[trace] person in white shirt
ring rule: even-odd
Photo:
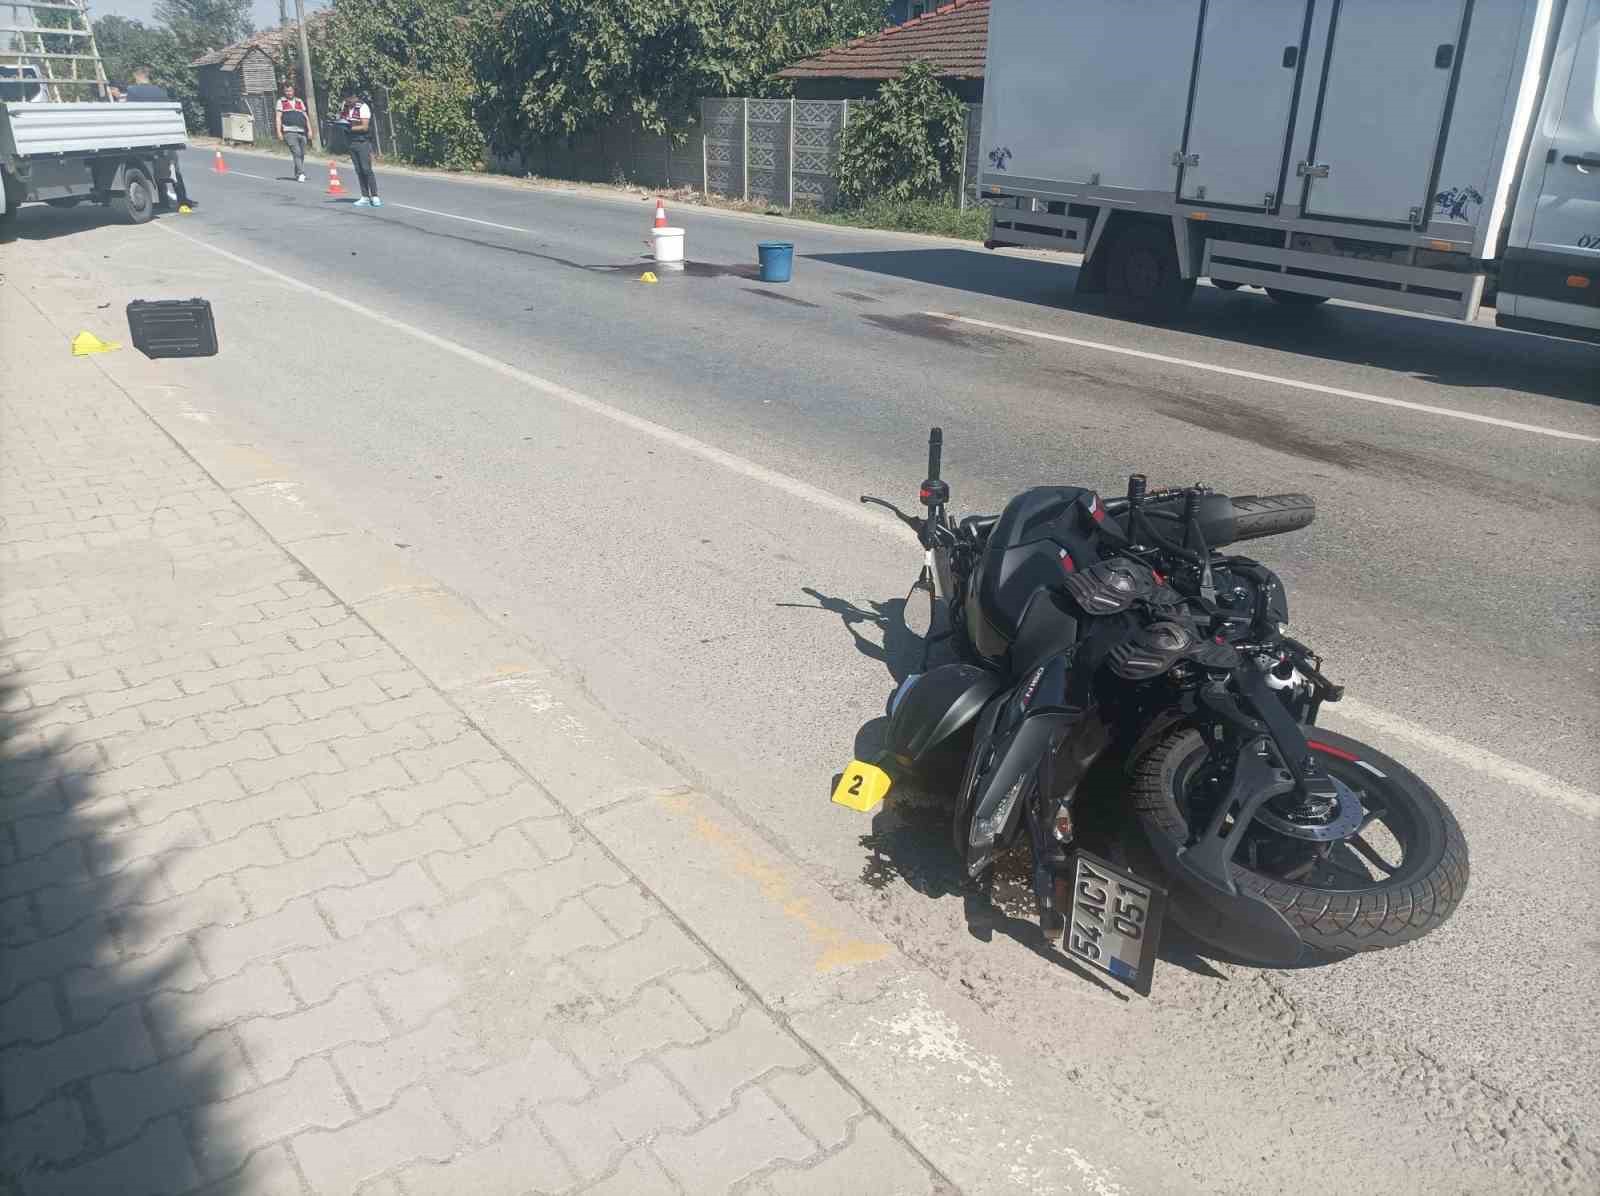
[[[362,193],[355,206],[382,207],[382,201],[378,194],[377,183],[372,164],[372,148],[371,111],[370,106],[355,95],[354,86],[346,87],[346,94],[342,103],[340,121],[347,129],[350,154]]]
[[[293,171],[298,182],[305,182],[304,161],[308,141],[309,125],[308,113],[305,101],[297,97],[293,83],[285,83],[283,93],[276,105],[276,123],[278,136],[289,148],[293,162]]]

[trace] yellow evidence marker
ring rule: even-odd
[[[90,332],[84,331],[75,336],[70,344],[74,356],[85,356],[118,350],[123,346],[118,342],[110,342],[102,340]]]
[[[869,812],[886,797],[892,785],[892,779],[887,772],[877,766],[853,759],[845,768],[832,795],[832,801],[862,813]]]

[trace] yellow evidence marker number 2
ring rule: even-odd
[[[832,796],[832,801],[862,813],[869,812],[886,797],[892,785],[892,778],[882,768],[853,759],[844,769]]]

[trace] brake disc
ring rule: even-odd
[[[1271,803],[1264,804],[1256,811],[1255,820],[1288,837],[1318,842],[1328,842],[1347,839],[1357,831],[1365,815],[1363,807],[1355,791],[1336,777],[1328,776],[1337,793],[1337,806],[1328,819],[1313,821],[1300,821],[1287,817],[1271,808]]]

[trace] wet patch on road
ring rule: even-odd
[[[1213,393],[1196,392],[1185,395],[1156,396],[1154,406],[1160,413],[1179,422],[1299,458],[1319,462],[1355,472],[1433,481],[1447,488],[1493,498],[1537,511],[1577,505],[1591,509],[1600,509],[1594,499],[1581,494],[1557,495],[1537,493],[1484,470],[1474,468],[1457,459],[1446,463],[1428,455],[1328,433],[1251,404]]]
[[[922,313],[909,313],[899,316],[864,314],[862,319],[883,330],[916,337],[959,347],[998,350],[1018,347],[1023,343],[1016,338]]]
[[[734,277],[754,280],[759,278],[759,267],[751,264],[727,264],[704,262],[690,260],[684,263],[683,273],[691,277]]]
[[[758,295],[788,304],[811,309],[820,309],[821,305],[778,292],[759,288],[745,288],[746,293]]]

